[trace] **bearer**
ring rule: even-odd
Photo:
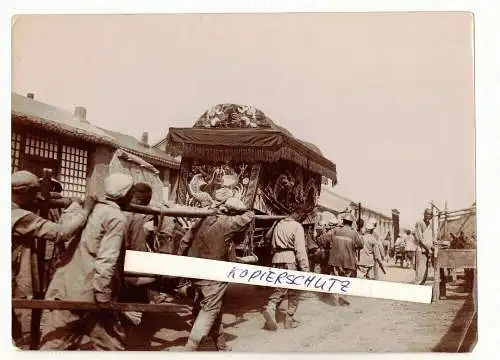
[[[42,218],[34,213],[37,209],[37,201],[40,197],[41,185],[38,177],[27,171],[19,171],[12,174],[11,180],[12,202],[11,222],[12,232],[12,297],[17,298],[33,298],[33,281],[32,274],[39,272],[32,258],[34,250],[35,239],[44,239],[54,242],[64,242],[69,237],[83,227],[88,216],[94,205],[93,199],[87,198],[83,207],[71,220],[63,224],[58,224]],[[28,342],[31,310],[23,309],[14,309],[13,314],[13,335],[16,345],[22,347],[26,346]]]
[[[254,220],[255,214],[251,211],[247,210],[242,201],[236,198],[230,198],[218,205],[219,214],[209,216],[197,222],[185,235],[182,240],[178,251],[178,255],[222,261],[230,261],[233,256],[235,236],[243,234]],[[193,280],[195,295],[195,304],[193,308],[195,319],[193,326],[184,350],[191,351],[197,351],[203,338],[208,335],[213,339],[218,351],[230,351],[223,334],[222,319],[225,294],[229,284],[225,282],[206,280]]]

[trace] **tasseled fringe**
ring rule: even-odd
[[[324,166],[302,154],[288,145],[282,146],[278,149],[267,149],[256,147],[220,147],[201,145],[175,143],[169,142],[167,145],[167,150],[171,155],[201,160],[221,162],[232,161],[259,162],[276,162],[283,159],[291,161],[302,167],[331,179],[336,183],[336,175],[335,164],[333,168]]]

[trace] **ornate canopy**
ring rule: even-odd
[[[201,115],[192,128],[170,128],[167,138],[167,150],[176,155],[181,155],[186,158],[198,160],[215,161],[276,162],[280,160],[287,160],[313,172],[329,178],[335,183],[337,182],[336,165],[324,157],[316,146],[302,141],[296,138],[287,130],[277,125],[260,110],[251,106],[232,104],[218,104]]]

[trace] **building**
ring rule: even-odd
[[[357,220],[358,216],[358,207],[359,203],[345,197],[336,194],[333,190],[334,185],[331,180],[324,178],[323,177],[320,196],[318,202],[317,211],[328,211],[333,213],[338,216],[343,213],[350,212]],[[392,216],[371,208],[361,202],[361,217],[365,222],[371,219],[375,219],[377,223],[377,233],[380,239],[385,239],[388,235],[392,244],[394,231],[393,226],[393,220]]]
[[[140,141],[130,136],[99,128],[91,124],[86,117],[86,108],[77,106],[74,113],[35,100],[32,93],[26,97],[12,92],[11,97],[11,172],[26,169],[41,177],[44,168],[51,168],[54,176],[62,183],[64,196],[84,197],[87,192],[102,196],[102,181],[109,173],[111,164],[125,160],[128,167],[141,175],[153,171],[158,174],[159,180],[169,191],[169,198],[174,195],[180,161],[155,148],[150,147],[147,143],[147,135]],[[141,164],[136,158],[143,159]]]
[[[52,169],[53,175],[63,184],[63,196],[70,196],[83,197],[87,190],[87,184],[94,171],[100,171],[99,163],[103,161],[103,154],[114,152],[118,147],[116,141],[103,131],[91,125],[86,119],[86,110],[81,107],[76,107],[74,114],[41,102],[34,100],[34,95],[29,93],[27,97],[11,93],[11,162],[12,172],[26,169],[42,177],[44,167]]]

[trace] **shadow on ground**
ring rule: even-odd
[[[435,352],[450,352],[454,353],[459,352],[470,352],[473,348],[477,339],[477,312],[474,317],[475,310],[475,306],[472,295],[468,293],[466,300],[454,319],[452,324],[445,335],[440,340],[433,350]],[[468,334],[463,333],[467,330],[466,326],[474,315]],[[460,295],[454,295],[455,297],[460,298]],[[465,341],[461,342],[465,337]],[[450,296],[448,300],[452,297]]]
[[[192,325],[192,314],[164,313],[144,313],[141,325],[139,327],[127,326],[127,350],[153,351],[164,350],[173,347],[182,346],[185,344]],[[246,322],[243,314],[254,313],[260,313],[263,307],[267,304],[267,300],[271,290],[270,288],[238,284],[230,284],[226,294],[225,304],[223,310],[226,319],[229,314],[230,322],[224,321],[223,325],[224,329],[230,329]],[[216,350],[213,342],[209,339],[205,339],[202,343],[200,351],[211,351]],[[227,342],[236,339],[235,335],[224,332]],[[158,333],[167,329],[172,335],[158,337]],[[175,298],[174,303],[184,304],[187,303]]]

